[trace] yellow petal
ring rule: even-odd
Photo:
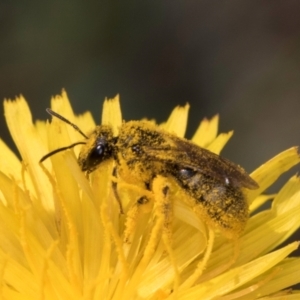
[[[251,213],[260,207],[265,203],[268,201],[273,199],[276,195],[277,194],[265,195],[262,194],[255,198],[255,200],[250,204],[249,209],[249,210]]]
[[[284,290],[298,283],[300,276],[300,258],[286,258],[276,266],[274,270],[271,270],[260,276],[251,281],[255,284],[259,283],[269,276],[270,280],[261,285],[258,289],[244,297],[238,299],[273,299],[285,299],[299,299],[300,294],[295,291],[292,291],[289,289],[285,291]],[[278,293],[278,298],[273,294]],[[269,297],[262,297],[272,295]]]
[[[200,124],[196,132],[192,138],[192,141],[201,147],[205,147],[208,145],[216,138],[218,131],[219,116],[215,115],[211,120],[205,118]]]
[[[66,92],[62,90],[62,94],[56,96],[51,99],[51,109],[65,118],[72,123],[73,123],[78,126],[78,124],[76,124],[76,119],[72,108]],[[66,146],[70,143],[76,142],[80,140],[84,139],[84,137],[70,125],[55,117],[52,117],[52,121],[58,123],[61,128],[60,130],[61,130],[68,133],[68,137],[65,141],[65,143],[62,143],[61,147]]]
[[[187,126],[187,122],[189,109],[189,104],[186,104],[184,107],[178,106],[173,110],[166,123],[161,124],[160,127],[168,131],[177,135],[178,136],[183,138],[185,134]]]
[[[278,179],[278,177],[295,165],[299,163],[300,159],[297,147],[293,147],[280,153],[257,169],[251,173],[251,177],[259,184],[259,188],[255,190],[249,191],[247,192],[249,204],[260,194]]]
[[[28,171],[34,186],[34,192],[37,196],[37,200],[42,202],[44,206],[53,209],[53,203],[51,195],[51,187],[45,175],[39,165],[39,159],[47,152],[46,148],[32,123],[32,119],[30,111],[25,99],[21,96],[15,101],[4,101],[4,108],[7,124],[14,141],[20,152],[22,158],[28,169]]]
[[[22,167],[20,162],[16,155],[12,152],[4,142],[0,139],[0,150],[1,156],[5,158],[6,159],[1,159],[0,170],[2,172],[15,179],[17,183],[21,185],[22,181],[21,173]]]
[[[215,235],[215,243],[211,242],[211,228],[207,237],[208,227],[194,214],[194,201],[185,199],[186,191],[170,178],[156,176],[151,186],[151,191],[145,190],[143,181],[129,184],[118,178],[118,194],[121,199],[125,214],[120,215],[120,208],[111,184],[117,180],[112,175],[114,164],[113,160],[103,163],[87,178],[79,168],[75,154],[81,147],[55,154],[41,165],[36,162],[49,151],[83,139],[73,128],[55,117],[50,124],[39,122],[32,126],[30,113],[24,99],[19,99],[15,107],[10,103],[5,103],[8,122],[22,155],[27,164],[26,169],[0,140],[0,148],[8,158],[7,164],[0,165],[0,220],[0,276],[3,284],[0,294],[4,299],[100,299],[104,297],[108,299],[212,299],[218,297],[248,299],[268,296],[298,282],[300,277],[300,259],[284,259],[288,254],[298,247],[297,242],[267,255],[300,227],[300,179],[294,175],[276,195],[271,208],[251,216],[245,231],[239,239],[240,247],[234,267],[224,268],[233,256],[233,244],[217,231]],[[252,211],[267,201],[270,196],[260,194],[283,172],[300,161],[297,151],[293,148],[282,153],[253,173],[260,186],[260,190],[249,192]],[[218,117],[211,121],[204,121],[194,136],[218,154],[232,133],[217,135]],[[90,113],[76,117],[73,112],[65,92],[52,101],[52,108],[88,133],[95,125]],[[102,121],[113,126],[115,135],[122,122],[119,102],[117,97],[112,101],[105,101]],[[174,110],[165,127],[183,137],[186,127],[188,106]],[[198,282],[193,287],[183,290],[185,282],[195,271],[205,254],[209,253],[208,263]],[[40,192],[47,193],[52,204],[47,206],[40,199]],[[30,146],[42,145],[43,152],[30,155]],[[147,196],[147,204],[137,201],[142,196]],[[35,185],[28,185],[32,177]],[[169,186],[169,193],[165,193],[165,186]],[[206,253],[207,245],[213,249]],[[291,296],[282,291],[281,296]],[[43,187],[48,182],[48,190]],[[37,182],[42,188],[38,191]]]
[[[241,286],[265,272],[276,265],[286,257],[292,252],[297,249],[299,243],[293,243],[281,249],[261,257],[257,259],[239,267],[233,269],[209,281],[196,286],[188,291],[180,292],[179,298],[183,300],[186,299],[210,299],[214,297],[224,295],[232,291]]]
[[[88,111],[83,114],[75,116],[75,123],[84,133],[88,135],[89,133],[93,131],[96,125],[91,113]],[[75,140],[74,142],[76,142]]]
[[[212,143],[207,146],[207,149],[214,153],[219,154],[224,147],[227,143],[230,138],[232,137],[233,133],[233,131],[229,131],[231,132],[219,134],[216,139],[214,139]]]
[[[102,120],[101,124],[106,125],[110,125],[111,127],[112,125],[114,137],[118,135],[119,129],[122,124],[122,116],[121,112],[119,99],[119,95],[112,99],[107,99],[104,101],[102,115]]]

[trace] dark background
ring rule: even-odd
[[[76,113],[91,109],[97,122],[99,122],[103,99],[120,93],[124,119],[156,118],[160,122],[165,120],[175,105],[190,103],[191,109],[188,136],[192,135],[203,117],[211,117],[218,112],[221,117],[220,131],[235,130],[235,135],[223,152],[224,156],[243,166],[250,172],[277,153],[299,143],[300,116],[300,1],[273,1],[220,1],[212,0],[204,1],[154,0],[132,1],[80,1],[76,0],[44,1],[0,1],[0,99],[13,98],[22,93],[29,103],[35,120],[49,118],[45,111],[52,95],[59,94],[65,87]],[[0,136],[13,147],[4,120],[0,117]],[[300,168],[295,168],[290,175],[296,173]],[[2,105],[0,114],[4,115]]]

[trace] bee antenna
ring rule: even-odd
[[[41,163],[48,158],[53,155],[59,152],[72,148],[77,145],[82,144],[87,144],[84,142],[78,142],[74,143],[68,146],[59,148],[50,152],[41,158],[39,162]]]
[[[89,138],[81,131],[79,127],[68,120],[59,114],[55,112],[49,108],[46,109],[46,110],[48,114],[51,114],[49,115],[54,116],[66,123],[70,125],[78,132],[87,139]]]

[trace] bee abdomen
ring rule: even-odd
[[[216,227],[224,233],[228,238],[233,238],[239,235],[244,229],[248,216],[248,203],[241,189],[235,187],[229,183],[223,184],[214,178],[206,176],[201,173],[189,168],[180,168],[173,175],[179,184],[190,197],[194,200],[195,208],[200,214],[202,219],[213,227]]]

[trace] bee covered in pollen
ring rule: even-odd
[[[245,193],[245,189],[258,189],[258,185],[246,172],[243,168],[224,158],[187,140],[166,131],[149,121],[133,121],[125,122],[120,126],[118,135],[114,136],[112,127],[108,125],[98,125],[88,137],[74,124],[50,109],[46,109],[49,114],[69,124],[83,136],[85,140],[53,151],[41,158],[41,162],[56,153],[73,147],[79,144],[83,145],[78,158],[78,163],[82,171],[88,174],[92,172],[105,161],[112,160],[116,163],[113,174],[116,180],[112,182],[113,191],[120,206],[120,212],[123,213],[122,202],[118,193],[118,178],[132,185],[136,182],[141,182],[146,193],[134,201],[141,205],[150,201],[149,196],[153,188],[153,183],[157,177],[172,178],[183,192],[190,198],[189,204],[193,206],[199,217],[212,229],[218,229],[227,237],[235,240],[240,236],[244,229],[249,216],[247,199]],[[167,204],[171,204],[168,198],[169,188],[167,184],[162,190],[162,194]],[[204,267],[199,265],[196,277],[203,271]],[[209,249],[203,257],[208,257],[212,249],[212,243]]]

